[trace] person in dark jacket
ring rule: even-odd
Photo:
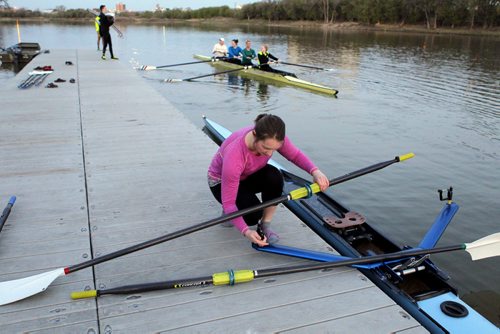
[[[277,63],[279,59],[271,54],[268,50],[268,45],[264,44],[263,44],[259,53],[258,54],[259,69],[264,71],[271,72],[283,75],[284,76],[289,76],[296,77],[296,75],[292,73],[278,70],[271,68],[269,64],[272,58],[272,60]]]
[[[102,60],[107,60],[105,55],[107,46],[109,45],[109,49],[111,58],[117,60],[118,58],[114,56],[112,46],[112,42],[110,32],[110,28],[114,22],[114,16],[107,14],[107,9],[105,5],[101,5],[100,7],[99,22],[100,26],[99,28],[99,32],[102,38],[103,43],[103,47]]]

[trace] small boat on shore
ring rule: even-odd
[[[486,334],[499,332],[497,327],[460,299],[456,289],[446,282],[451,278],[429,259],[429,253],[422,256],[414,256],[387,261],[383,261],[367,265],[354,266],[359,270],[431,333],[479,333]],[[324,262],[338,262],[351,258],[367,257],[393,253],[411,249],[416,250],[430,251],[434,248],[458,209],[458,205],[452,201],[452,192],[451,187],[445,199],[440,192],[440,199],[447,202],[417,247],[400,247],[378,231],[359,213],[351,211],[328,194],[320,192],[306,199],[285,202],[284,205],[334,249],[338,251],[338,255],[279,245],[260,247],[254,246],[256,250]],[[284,192],[286,193],[311,183],[291,173],[282,166],[271,160],[270,163],[282,172],[285,182]],[[204,117],[205,126],[204,131],[219,145],[231,134],[229,130],[209,119]]]
[[[22,42],[7,48],[0,51],[0,61],[3,63],[27,63],[30,61],[41,52],[40,45],[37,43]]]
[[[238,73],[252,77],[260,78],[282,83],[301,88],[310,90],[312,91],[335,96],[338,94],[338,91],[330,87],[329,87],[299,79],[291,76],[286,76],[279,74],[260,70],[255,67],[252,68],[244,69]],[[208,62],[215,67],[223,69],[237,69],[245,67],[238,64],[231,63],[221,60],[210,62],[209,61],[213,58],[209,56],[199,55],[192,56],[196,59],[203,60]]]

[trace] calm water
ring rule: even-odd
[[[443,205],[438,200],[436,189],[454,186],[455,201],[462,207],[442,238],[440,246],[468,242],[500,230],[500,44],[500,40],[489,37],[471,37],[389,33],[337,33],[320,30],[256,27],[245,26],[228,29],[213,27],[128,26],[122,28],[126,38],[120,39],[113,35],[116,54],[131,66],[169,64],[190,61],[193,53],[208,53],[219,36],[253,40],[255,49],[262,41],[270,44],[272,53],[291,62],[299,62],[335,69],[328,72],[307,70],[296,67],[282,67],[296,73],[300,78],[334,87],[340,91],[338,99],[290,87],[279,87],[234,76],[212,77],[189,83],[161,83],[156,80],[147,80],[198,126],[202,126],[201,115],[205,114],[232,129],[249,124],[258,113],[267,112],[279,115],[286,120],[289,135],[320,167],[330,178],[408,152],[415,152],[416,157],[409,161],[341,185],[332,190],[336,196],[353,209],[362,213],[376,226],[400,244],[416,245],[431,225]],[[433,256],[434,260],[451,275],[453,285],[457,286],[463,298],[491,320],[500,325],[500,258],[472,262],[463,251]],[[92,26],[54,25],[23,25],[22,32],[25,41],[37,41],[45,48],[94,48],[96,36]],[[145,79],[184,78],[213,72],[207,63],[153,72],[139,72]],[[0,46],[16,43],[17,34],[13,25],[0,25]],[[4,70],[0,74],[0,89],[4,79],[13,76],[13,72]]]

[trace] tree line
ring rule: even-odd
[[[233,9],[228,6],[208,7],[197,9],[168,9],[161,11],[128,12],[120,13],[119,17],[146,19],[199,19],[221,17],[226,17],[244,20],[261,19],[272,21],[314,21],[329,24],[339,22],[357,22],[363,24],[395,24],[402,25],[409,24],[424,25],[429,29],[434,29],[440,27],[471,27],[492,28],[500,26],[500,0],[265,0],[245,5],[240,9]],[[86,9],[68,9],[60,6],[52,13],[43,13],[39,11],[23,10],[0,10],[0,16],[7,17],[15,17],[80,18],[93,17]]]
[[[500,0],[494,0],[268,0],[245,5],[237,15],[241,18],[251,19],[282,20],[294,20],[321,21],[325,23],[346,22],[357,22],[365,24],[424,24],[429,28],[464,26],[489,28],[496,27],[500,24]]]

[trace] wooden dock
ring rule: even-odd
[[[207,188],[206,169],[217,146],[123,61],[102,61],[94,50],[52,50],[50,54],[40,55],[19,74],[0,87],[0,208],[12,194],[19,197],[0,236],[0,281],[21,278],[73,264],[219,216],[222,211]],[[121,285],[202,276],[231,269],[261,268],[302,263],[306,261],[257,252],[234,229],[217,226],[59,278],[44,292],[21,301],[0,307],[0,333],[107,333],[259,333],[283,332],[306,333],[427,333],[421,326],[357,270],[349,268],[303,273],[264,279],[238,286],[183,289],[73,301],[68,297],[72,291],[109,288]],[[286,210],[281,207],[275,222],[283,243],[323,251],[333,251]],[[22,90],[16,87],[38,65],[51,65],[55,70],[40,86]],[[43,87],[58,78],[68,80],[51,89]],[[72,77],[77,83],[68,83]]]

